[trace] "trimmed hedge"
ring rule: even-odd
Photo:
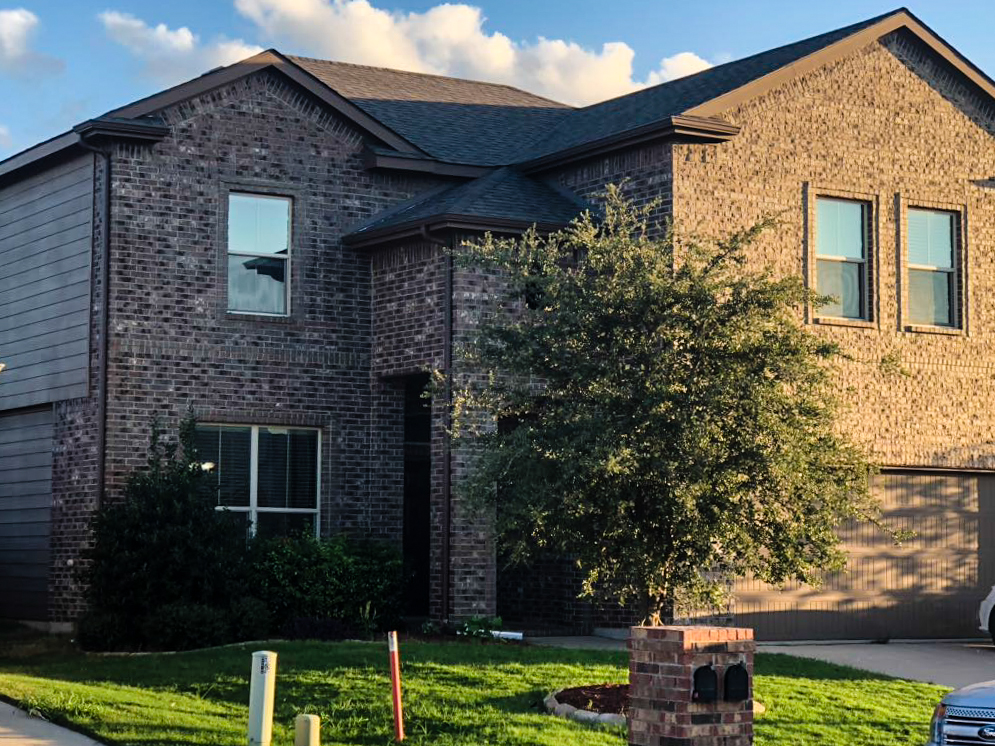
[[[290,538],[275,538],[254,542],[250,550],[251,559],[250,584],[253,594],[267,601],[276,629],[285,630],[297,620],[334,619],[361,633],[370,633],[398,623],[402,606],[402,559],[395,549],[379,543],[350,541],[344,538],[320,540],[306,535]]]

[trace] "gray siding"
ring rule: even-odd
[[[0,189],[0,361],[8,366],[0,376],[0,411],[86,396],[88,375],[90,271],[93,210],[93,156],[84,155]]]
[[[52,491],[53,409],[47,408],[0,415],[0,617],[42,621],[47,620]]]

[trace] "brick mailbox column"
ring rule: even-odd
[[[753,629],[693,626],[672,626],[650,627],[631,627],[628,644],[630,655],[630,706],[628,720],[629,746],[750,746],[753,742],[753,660],[755,649]],[[718,682],[715,701],[706,703],[693,700],[695,670],[710,664]],[[725,684],[727,670],[741,662],[748,673],[747,697],[740,701],[727,701]]]

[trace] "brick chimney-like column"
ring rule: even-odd
[[[628,644],[630,655],[630,705],[628,722],[630,746],[750,746],[753,742],[753,661],[755,646],[752,629],[688,626],[639,627],[631,627]],[[746,669],[745,687],[737,686],[736,680],[743,684],[742,668],[726,676],[738,663]],[[708,684],[710,679],[715,682],[714,701],[709,701]],[[695,673],[699,668],[699,690],[695,694]]]

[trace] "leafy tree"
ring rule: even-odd
[[[654,206],[636,208],[609,186],[600,220],[586,214],[564,231],[544,237],[531,232],[516,240],[493,238],[462,247],[460,264],[504,277],[507,296],[463,352],[467,374],[455,393],[454,434],[473,454],[474,468],[461,487],[471,504],[494,507],[499,540],[515,561],[549,550],[575,557],[584,575],[584,595],[611,594],[627,605],[640,605],[654,624],[671,615],[675,603],[717,601],[723,587],[715,578],[751,574],[767,582],[816,581],[821,571],[844,564],[836,528],[852,518],[876,520],[876,506],[868,491],[869,466],[860,450],[833,426],[838,407],[829,381],[838,346],[812,334],[799,322],[799,306],[818,301],[796,277],[781,278],[747,268],[747,251],[772,220],[713,243],[672,234],[654,239],[647,219]]]

